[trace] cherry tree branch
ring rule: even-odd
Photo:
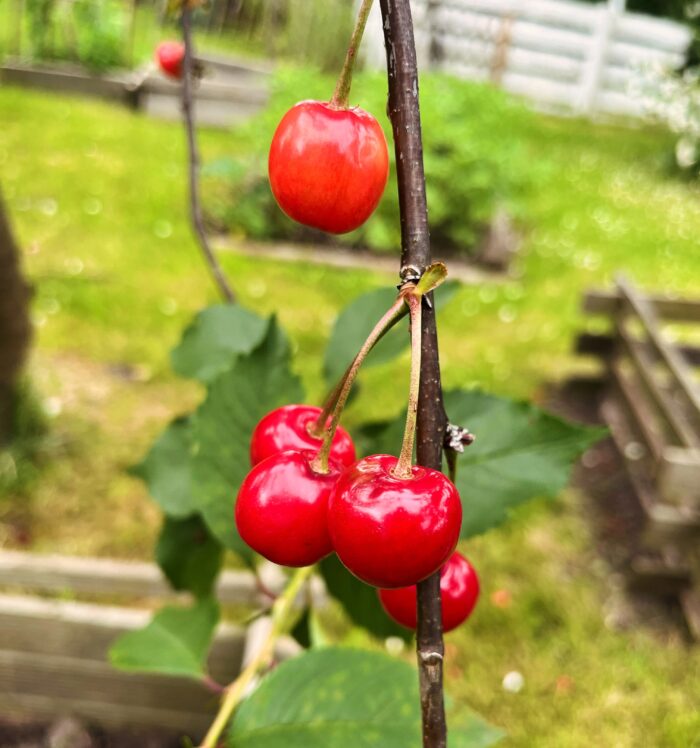
[[[431,259],[420,118],[417,64],[412,20],[409,0],[380,0],[386,48],[389,90],[388,113],[392,123],[395,147],[402,235],[401,277],[404,281],[424,271]],[[443,691],[443,660],[444,656],[440,596],[440,576],[439,572],[418,585],[417,659],[419,669],[424,748],[447,748],[447,735]],[[430,294],[424,303],[422,318],[422,350],[421,377],[417,419],[417,463],[435,469],[442,469],[442,450],[447,421],[443,404],[435,313]]]
[[[182,9],[181,19],[183,40],[185,49],[182,74],[182,109],[187,136],[189,176],[189,206],[192,225],[205,261],[216,284],[223,298],[230,303],[235,302],[235,296],[209,243],[204,226],[199,189],[200,158],[195,133],[193,102],[193,87],[194,53],[192,37],[192,10],[186,2]]]

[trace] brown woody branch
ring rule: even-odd
[[[230,303],[235,302],[235,295],[227,280],[209,243],[204,225],[199,190],[199,181],[200,159],[195,133],[193,105],[194,55],[192,36],[192,9],[184,3],[181,16],[183,39],[185,49],[182,78],[182,108],[187,136],[189,176],[189,203],[192,225],[204,258],[215,283],[224,299]]]
[[[401,271],[402,279],[416,271],[422,272],[431,261],[419,102],[417,64],[412,20],[409,0],[380,0],[386,48],[389,86],[388,113],[392,124],[395,147],[401,221],[402,244]],[[443,645],[440,594],[440,576],[439,572],[418,585],[418,611],[417,644],[424,748],[445,748],[448,742],[443,693]],[[435,313],[432,298],[428,298],[422,314],[422,359],[417,431],[417,463],[427,467],[441,470],[443,444],[447,422],[443,404]]]

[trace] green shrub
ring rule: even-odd
[[[482,227],[487,223],[497,207],[503,205],[515,218],[520,217],[522,195],[535,184],[531,160],[519,137],[532,123],[533,115],[522,105],[493,87],[458,80],[444,75],[430,74],[421,78],[421,102],[425,136],[424,148],[432,236],[436,245],[443,249],[469,253],[474,247]],[[204,171],[210,178],[207,187],[209,218],[218,225],[251,238],[297,240],[322,237],[288,220],[277,207],[269,189],[266,170],[267,151],[276,126],[286,110],[301,98],[328,99],[333,89],[333,80],[306,71],[284,70],[276,75],[269,105],[260,115],[234,132],[234,139],[243,156],[213,163]],[[390,179],[383,199],[374,216],[361,229],[337,239],[343,244],[370,248],[381,251],[395,251],[400,245],[400,230],[395,169],[392,162]],[[387,83],[384,75],[364,73],[355,77],[352,100],[375,114],[383,125],[390,143],[390,125],[385,115]]]
[[[76,0],[73,10],[78,30],[78,59],[87,67],[98,72],[125,65],[124,41],[125,27],[125,18],[122,5],[111,0]]]
[[[26,7],[32,57],[39,59],[59,59],[79,62],[95,72],[101,72],[124,65],[126,61],[125,50],[126,17],[125,8],[119,0],[73,0],[69,3],[52,0],[28,0]]]

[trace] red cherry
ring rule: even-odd
[[[269,155],[269,176],[272,191],[281,209],[289,216],[300,223],[332,233],[339,234],[354,230],[367,220],[380,201],[388,178],[389,161],[387,144],[382,128],[372,115],[358,107],[349,109],[339,108],[317,101],[304,101],[297,104],[285,114],[274,135]]]
[[[303,405],[287,405],[274,410],[263,417],[254,430],[250,447],[250,458],[253,466],[270,456],[286,450],[317,450],[321,447],[322,439],[311,436],[308,431],[308,426],[314,423],[322,412],[320,408]],[[341,427],[338,427],[332,443],[330,457],[343,467],[352,465],[356,460],[355,448],[349,433]]]
[[[314,564],[333,551],[327,526],[328,499],[341,471],[341,466],[329,462],[330,473],[326,474],[315,473],[309,465],[317,453],[312,451],[287,451],[276,454],[257,464],[245,478],[239,490],[235,508],[235,520],[241,538],[255,551],[269,560],[280,565],[299,567]]]
[[[418,466],[412,467],[412,479],[396,478],[392,472],[398,461],[395,456],[375,455],[361,460],[342,474],[330,498],[328,515],[329,529],[335,551],[344,565],[360,579],[376,587],[393,588],[412,585],[434,573],[446,562],[456,545],[460,532],[462,512],[459,494],[449,479],[438,471]]]
[[[179,79],[182,77],[182,67],[185,51],[184,44],[174,41],[164,41],[157,46],[155,56],[158,63],[162,71],[171,78]]]
[[[466,558],[455,551],[442,568],[440,582],[443,628],[445,632],[452,630],[457,627],[468,618],[475,606],[479,595],[479,581],[475,570]],[[417,625],[417,598],[416,585],[395,589],[378,589],[379,598],[384,609],[389,616],[401,625],[415,630]]]

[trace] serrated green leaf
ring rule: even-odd
[[[165,513],[173,517],[185,518],[195,510],[191,490],[191,438],[189,417],[181,417],[171,422],[158,438],[142,463],[132,468],[131,472],[141,478],[147,484],[150,495]]]
[[[288,341],[275,320],[271,318],[263,341],[251,354],[238,357],[230,368],[217,377],[209,386],[207,396],[192,418],[193,455],[192,462],[192,483],[195,508],[202,516],[212,534],[224,545],[250,560],[253,554],[238,536],[234,521],[234,503],[240,484],[250,469],[249,445],[253,429],[267,412],[286,403],[303,402],[303,390],[299,378],[291,373]]]
[[[397,291],[389,287],[371,291],[358,297],[342,310],[336,321],[326,348],[324,363],[324,375],[329,383],[336,383],[354,357],[377,322],[396,300]],[[399,322],[378,344],[362,365],[366,368],[388,362],[402,353],[409,345],[410,341],[406,325]],[[435,293],[435,302],[438,308],[448,303],[459,288],[459,283],[455,281],[446,281]]]
[[[249,353],[259,345],[267,331],[267,321],[256,314],[238,305],[227,304],[208,307],[200,312],[184,332],[180,342],[171,353],[171,363],[174,371],[184,377],[194,378],[208,383],[229,366],[236,355]]]
[[[605,435],[605,430],[567,422],[530,404],[490,395],[478,390],[456,390],[445,393],[445,407],[451,422],[467,427],[476,435],[476,441],[458,458],[457,485],[462,499],[463,511],[462,538],[471,537],[501,524],[507,519],[509,511],[518,505],[537,497],[555,497],[567,484],[573,463],[587,448]],[[384,430],[376,430],[371,443],[372,451],[397,454],[400,448],[405,416],[401,416]]]
[[[379,653],[349,649],[325,648],[310,651],[277,667],[240,706],[233,718],[228,737],[229,748],[378,748],[418,748],[422,745],[417,674],[414,668],[402,661]],[[468,732],[462,732],[459,726],[451,736],[451,744],[458,748],[486,747],[497,741],[502,734],[474,716],[467,724]]]
[[[110,663],[119,669],[200,678],[204,676],[206,657],[219,617],[219,607],[213,599],[199,600],[192,608],[165,607],[157,613],[145,628],[122,635],[109,650]]]
[[[212,537],[200,516],[194,515],[184,519],[176,519],[166,516],[157,543],[155,551],[156,560],[174,589],[178,591],[188,591],[199,598],[210,596],[223,560],[223,548],[217,540]]]
[[[469,428],[476,436],[476,440],[458,460],[457,485],[462,499],[463,509],[462,537],[467,538],[481,533],[504,522],[512,508],[535,497],[555,497],[568,483],[573,463],[586,449],[604,436],[605,430],[567,422],[530,404],[497,397],[478,391],[453,391],[445,393],[445,406],[451,421]]]
[[[406,641],[410,641],[413,637],[413,632],[397,624],[387,616],[381,605],[375,588],[362,582],[352,575],[334,554],[320,561],[319,568],[330,595],[340,602],[351,620],[356,624],[366,629],[375,636],[382,639],[392,636],[397,636]]]

